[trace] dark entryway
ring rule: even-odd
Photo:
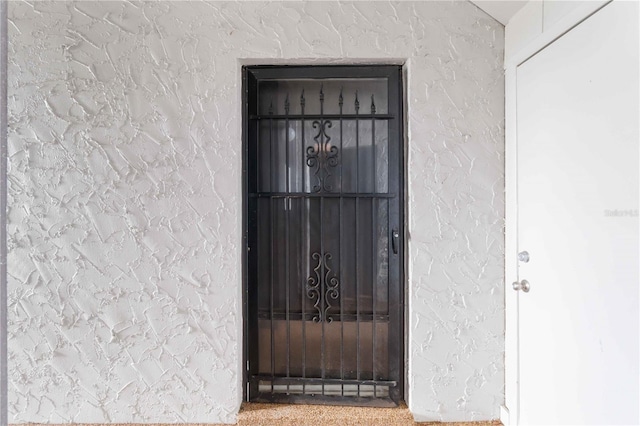
[[[321,66],[317,67],[247,67],[243,68],[245,157],[245,322],[246,400],[390,406],[402,399],[403,381],[403,185],[401,68],[397,66]]]

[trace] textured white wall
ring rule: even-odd
[[[504,397],[503,280],[503,27],[468,2],[245,3],[241,2],[11,2],[10,7],[9,99],[9,314],[10,422],[233,422],[241,400],[241,64],[356,61],[406,62],[407,75],[408,237],[408,400],[417,420],[475,420],[496,418]]]

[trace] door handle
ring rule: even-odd
[[[394,254],[398,254],[398,244],[399,234],[398,230],[394,229],[392,232],[392,249]]]
[[[521,290],[526,293],[528,293],[530,289],[530,283],[526,280],[522,280],[519,282],[517,281],[512,284],[512,286],[515,291],[519,291]]]

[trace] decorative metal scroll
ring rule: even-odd
[[[313,301],[317,314],[313,316],[313,321],[317,323],[325,321],[329,323],[333,321],[332,317],[328,315],[328,311],[332,306],[330,302],[331,299],[336,300],[339,296],[339,280],[333,274],[328,262],[332,257],[329,252],[322,254],[315,251],[311,257],[317,261],[314,271],[315,276],[309,276],[307,280],[306,287],[307,297]]]
[[[332,186],[328,183],[332,174],[330,168],[338,166],[338,148],[330,144],[331,138],[326,134],[326,129],[332,127],[332,122],[329,120],[315,120],[313,123],[313,128],[318,130],[317,134],[314,138],[315,142],[314,145],[307,147],[306,152],[307,154],[306,163],[311,169],[315,168],[314,174],[318,182],[312,188],[313,192],[328,191],[332,191]]]
[[[319,93],[320,115],[312,116],[313,122],[313,128],[317,130],[317,134],[313,138],[315,142],[312,146],[306,147],[306,162],[307,166],[314,170],[314,174],[316,182],[312,187],[312,192],[332,191],[333,189],[329,182],[332,175],[331,169],[337,167],[339,162],[339,151],[338,147],[331,144],[331,138],[327,133],[327,129],[333,127],[333,121],[323,118],[325,97],[322,85]],[[344,102],[343,89],[341,88],[338,98],[339,118],[341,121],[343,114],[343,108]],[[357,89],[355,92],[354,104],[355,114],[357,120],[360,113],[360,101]],[[300,105],[301,115],[304,116],[306,103],[305,92],[303,88],[300,97]],[[371,95],[371,115],[368,117],[373,119],[376,114],[376,108],[374,95]],[[288,93],[285,102],[285,112],[288,117],[290,109],[289,97]],[[271,115],[271,107],[269,110]]]

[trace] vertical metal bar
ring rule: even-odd
[[[377,267],[377,239],[379,234],[377,227],[377,206],[376,199],[374,196],[371,200],[372,228],[372,291],[372,369],[372,380],[376,381],[376,300],[378,272]],[[373,193],[377,193],[377,171],[375,133],[375,118],[372,117],[371,121],[372,145],[373,167]],[[374,96],[372,93],[371,100],[371,112],[372,116],[376,114],[376,107],[374,101]],[[374,397],[377,397],[377,387],[374,383]]]
[[[360,355],[360,309],[359,272],[360,265],[359,258],[359,228],[358,224],[359,210],[359,198],[356,194],[355,203],[355,232],[356,236],[355,243],[355,260],[356,266],[355,277],[356,299],[356,365],[356,377],[359,382],[361,380]],[[356,193],[359,193],[359,122],[358,118],[359,110],[359,105],[358,94],[356,90],[355,99],[356,129]],[[357,386],[357,396],[360,397],[360,383]]]
[[[393,140],[393,149],[389,149],[389,163],[393,168],[393,173],[389,172],[389,180],[393,179],[393,185],[389,185],[397,195],[392,204],[393,213],[389,211],[389,216],[403,237],[404,191],[404,164],[402,126],[403,121],[402,100],[402,67],[397,67],[389,76],[389,108],[393,108],[396,117],[389,122],[388,132],[389,144]],[[397,387],[390,396],[396,401],[401,399],[404,387],[404,337],[404,323],[403,319],[404,309],[404,273],[402,264],[404,251],[403,238],[399,240],[398,255],[393,255],[393,275],[389,275],[393,277],[392,292],[393,298],[389,298],[389,318],[393,318],[394,329],[389,336],[389,346],[394,350],[395,359],[389,363],[389,376],[398,382]]]
[[[325,310],[325,296],[326,260],[324,246],[323,230],[324,210],[324,197],[320,197],[320,243],[321,247],[320,251],[321,255],[321,271],[320,288],[321,288],[319,297],[322,301],[320,305],[322,310],[322,313],[320,317],[321,325],[321,378],[325,380],[325,324],[327,319]],[[325,384],[323,380],[321,387],[323,396],[325,392]]]
[[[305,105],[304,90],[303,88],[300,99],[301,113],[301,130],[302,156],[301,154],[302,167],[301,171],[302,177],[302,182],[301,193],[305,193],[305,176],[306,172],[305,149]]]
[[[343,121],[342,117],[343,113],[343,89],[341,87],[338,101],[340,118],[339,120],[340,150],[338,154],[339,155],[340,171],[340,193],[344,192],[343,185],[344,164],[343,159]]]
[[[274,165],[273,140],[273,117],[272,119],[273,113],[273,102],[271,101],[268,111],[269,117],[270,115],[269,122],[269,186],[269,192],[275,192],[274,185],[274,179],[273,175]]]
[[[393,111],[394,118],[388,121],[387,137],[389,142],[388,157],[389,171],[388,175],[389,183],[389,193],[393,193],[397,196],[390,200],[388,213],[390,226],[389,236],[395,227],[400,235],[398,250],[398,255],[389,250],[389,313],[388,346],[389,354],[388,377],[392,380],[397,381],[397,385],[389,390],[390,398],[396,402],[401,399],[404,386],[404,375],[402,374],[404,365],[404,327],[403,323],[404,289],[403,281],[404,277],[402,260],[404,251],[403,244],[403,215],[404,185],[403,181],[404,173],[404,165],[402,127],[403,120],[402,101],[402,67],[395,67],[390,70],[387,78],[388,102],[389,112]]]
[[[359,191],[359,119],[358,121],[359,107],[358,93],[356,90],[355,95],[355,110],[356,120],[355,118],[356,124],[356,163],[355,161],[356,169],[356,193],[360,192]]]
[[[270,335],[271,365],[271,392],[273,395],[274,389],[275,365],[275,352],[274,329],[274,268],[275,270],[274,261],[275,257],[274,255],[275,249],[274,226],[275,217],[274,198],[270,198],[270,244],[271,248],[270,253],[270,327],[271,331]],[[273,119],[269,118],[269,138],[270,160],[270,192],[274,192],[273,181],[274,181],[273,140]],[[273,115],[273,104],[271,103],[269,110],[269,115]]]
[[[287,346],[286,369],[286,377],[290,377],[290,346],[291,341],[290,310],[290,237],[290,216],[291,200],[289,196],[290,188],[289,153],[289,97],[287,93],[285,101],[285,147],[286,153],[285,166],[286,190],[287,196],[285,200],[285,270],[286,292],[285,296],[286,300],[286,318],[287,334],[286,341]],[[290,386],[287,381],[287,393],[289,393]]]
[[[244,150],[243,185],[244,189],[243,206],[243,223],[246,245],[243,251],[244,273],[243,281],[244,287],[244,360],[246,361],[244,377],[246,401],[253,399],[258,395],[259,381],[251,378],[253,374],[258,373],[261,350],[267,352],[268,348],[260,348],[259,341],[258,296],[260,291],[255,279],[258,275],[259,255],[263,250],[258,235],[262,225],[258,224],[258,204],[264,202],[248,195],[262,190],[266,185],[266,180],[258,172],[257,164],[267,158],[266,150],[258,151],[260,144],[266,145],[267,138],[261,138],[258,121],[248,119],[253,114],[257,114],[258,104],[258,82],[253,72],[245,68],[244,73],[243,107],[244,111],[243,124],[246,132],[243,138]],[[262,185],[259,189],[258,184]]]
[[[8,162],[7,133],[8,129],[7,106],[8,75],[7,71],[8,57],[8,10],[7,1],[2,1],[0,5],[0,425],[8,425],[8,395],[7,326],[7,236],[6,228],[7,224],[7,166]]]
[[[262,128],[262,124],[260,121],[257,125],[257,134],[255,147],[256,157],[255,165],[256,175],[256,192],[264,191],[264,180],[261,175],[261,163],[263,160],[263,155],[261,155],[263,150],[261,132]],[[257,99],[252,101],[258,103]]]
[[[302,302],[302,315],[301,319],[302,331],[302,378],[306,378],[306,301],[305,297],[306,293],[306,282],[304,281],[300,284],[303,286],[301,294]],[[302,167],[301,171],[302,177],[302,185],[301,192],[305,193],[305,174],[306,170],[305,153],[305,107],[304,88],[300,96],[301,116],[301,130],[302,156],[301,154]],[[301,221],[300,225],[302,229],[301,236],[301,249],[300,251],[302,272],[300,276],[302,279],[305,275],[304,270],[305,258],[308,258],[308,253],[305,252],[305,236],[307,230],[304,211],[306,206],[306,199],[301,196],[300,211],[300,215]],[[306,394],[306,384],[303,380],[302,385],[302,394]]]
[[[321,269],[322,273],[320,283],[321,290],[320,294],[321,304],[320,304],[324,317],[321,314],[321,378],[325,379],[326,370],[325,369],[325,333],[326,313],[324,309],[325,304],[326,270],[326,260],[324,246],[323,226],[324,216],[324,196],[321,195],[320,200],[320,243],[321,247],[320,251],[322,268]],[[319,151],[320,157],[324,162],[328,153],[325,149],[323,109],[324,101],[323,85],[321,84],[319,97],[320,105],[320,130]],[[321,395],[325,395],[325,384],[323,379],[321,387]],[[325,184],[321,183],[320,191],[324,192]]]
[[[392,247],[390,247],[390,240],[389,236],[392,231],[392,222],[390,210],[390,198],[385,199],[386,205],[387,227],[386,231],[387,233],[387,261],[386,294],[386,303],[387,325],[386,336],[387,346],[385,350],[387,351],[387,365],[385,366],[386,378],[390,377],[390,371],[389,366],[391,354],[389,350],[390,333],[394,332],[391,328],[392,323],[391,319],[390,310],[391,290],[392,270],[391,266],[392,258]],[[390,172],[388,164],[388,173]]]
[[[343,187],[343,173],[344,169],[343,144],[343,121],[342,117],[343,109],[343,89],[341,88],[339,96],[340,134],[340,149],[339,153],[340,169],[340,191],[341,195],[339,201],[339,277],[340,283],[344,283],[342,270],[343,271],[344,266],[343,259],[343,200],[342,193],[344,192]],[[341,329],[340,346],[340,374],[341,380],[344,380],[344,315],[343,317],[344,308],[343,297],[344,293],[342,291],[340,297],[340,325]],[[341,384],[341,396],[344,396],[344,384]]]
[[[372,116],[371,120],[372,132],[372,138],[371,142],[372,144],[373,166],[372,176],[373,184],[373,193],[376,194],[377,174],[376,154],[375,131],[375,119],[373,116],[376,112],[376,107],[374,101],[374,94],[371,97],[371,112]]]
[[[302,337],[302,378],[306,378],[306,296],[306,281],[304,280],[305,272],[305,256],[307,256],[305,249],[306,234],[305,213],[306,204],[307,200],[301,196],[299,205],[300,211],[300,267],[301,271],[300,276],[302,289],[301,294],[301,309],[302,313],[301,317]],[[302,394],[305,395],[305,383],[303,380],[302,385]]]

